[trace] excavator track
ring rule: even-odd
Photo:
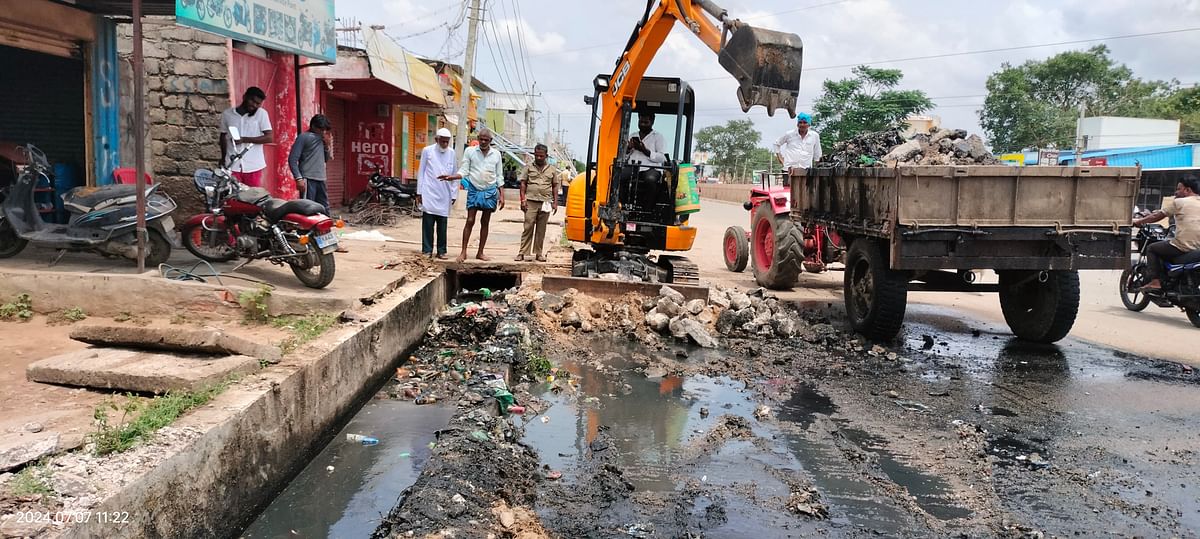
[[[700,284],[699,275],[699,266],[685,257],[668,255],[659,255],[658,260],[659,266],[664,267],[668,269],[672,278],[671,282],[675,284],[698,286]]]

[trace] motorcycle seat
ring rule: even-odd
[[[73,213],[87,213],[107,208],[116,205],[136,203],[137,194],[137,185],[115,184],[96,187],[77,187],[62,195],[64,207]],[[157,189],[157,185],[147,186],[146,194],[147,198]]]
[[[299,199],[287,201],[280,199],[271,198],[264,206],[264,213],[268,219],[272,222],[278,221],[288,214],[297,214],[307,216],[322,214],[326,211],[323,206],[317,202],[305,199]]]
[[[251,188],[243,188],[238,191],[236,198],[239,202],[255,205],[261,205],[266,203],[270,198],[270,194],[266,189],[253,187]]]
[[[1172,262],[1167,264],[1169,275],[1174,276],[1186,271],[1200,269],[1200,250],[1194,250],[1179,257]]]

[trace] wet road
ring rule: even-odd
[[[651,536],[798,537],[815,533],[850,536],[878,534],[917,537],[955,533],[990,536],[1006,529],[1064,535],[1195,536],[1200,527],[1200,484],[1197,467],[1200,385],[1195,375],[1179,364],[1145,360],[1071,339],[1054,346],[1031,345],[1012,339],[1005,327],[934,307],[914,306],[894,368],[856,368],[850,376],[782,376],[746,380],[698,375],[673,376],[642,348],[623,341],[598,341],[591,361],[560,359],[580,380],[580,394],[541,392],[553,405],[543,418],[528,418],[526,438],[551,468],[564,471],[563,485],[549,488],[541,510],[546,523],[565,522],[561,536],[604,536],[589,528],[569,523],[592,519],[604,530]],[[620,468],[634,488],[631,503],[582,515],[574,508],[589,488],[589,463],[599,457]],[[828,520],[811,519],[790,509],[789,497],[811,487],[828,508]],[[662,365],[703,363],[724,352],[692,350],[685,361],[663,351]],[[749,432],[729,437],[714,435],[729,415],[749,419]],[[775,408],[772,417],[754,420],[754,410],[763,402]],[[569,503],[555,505],[568,490],[576,493]]]

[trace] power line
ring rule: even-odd
[[[889,63],[895,63],[982,54],[1047,47],[1105,41],[1155,36],[1198,31],[1200,27],[1194,27],[1181,29],[1084,39],[986,49],[950,53],[946,53],[882,60],[866,61],[834,65],[804,68],[803,72],[840,69],[851,67]],[[690,79],[689,84],[699,82],[729,79],[729,75],[721,76]],[[542,90],[547,93],[562,92],[571,92],[592,89],[589,87]]]

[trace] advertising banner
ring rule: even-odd
[[[336,62],[336,48],[334,0],[176,0],[176,19],[178,23],[274,50],[296,54],[328,62]]]

